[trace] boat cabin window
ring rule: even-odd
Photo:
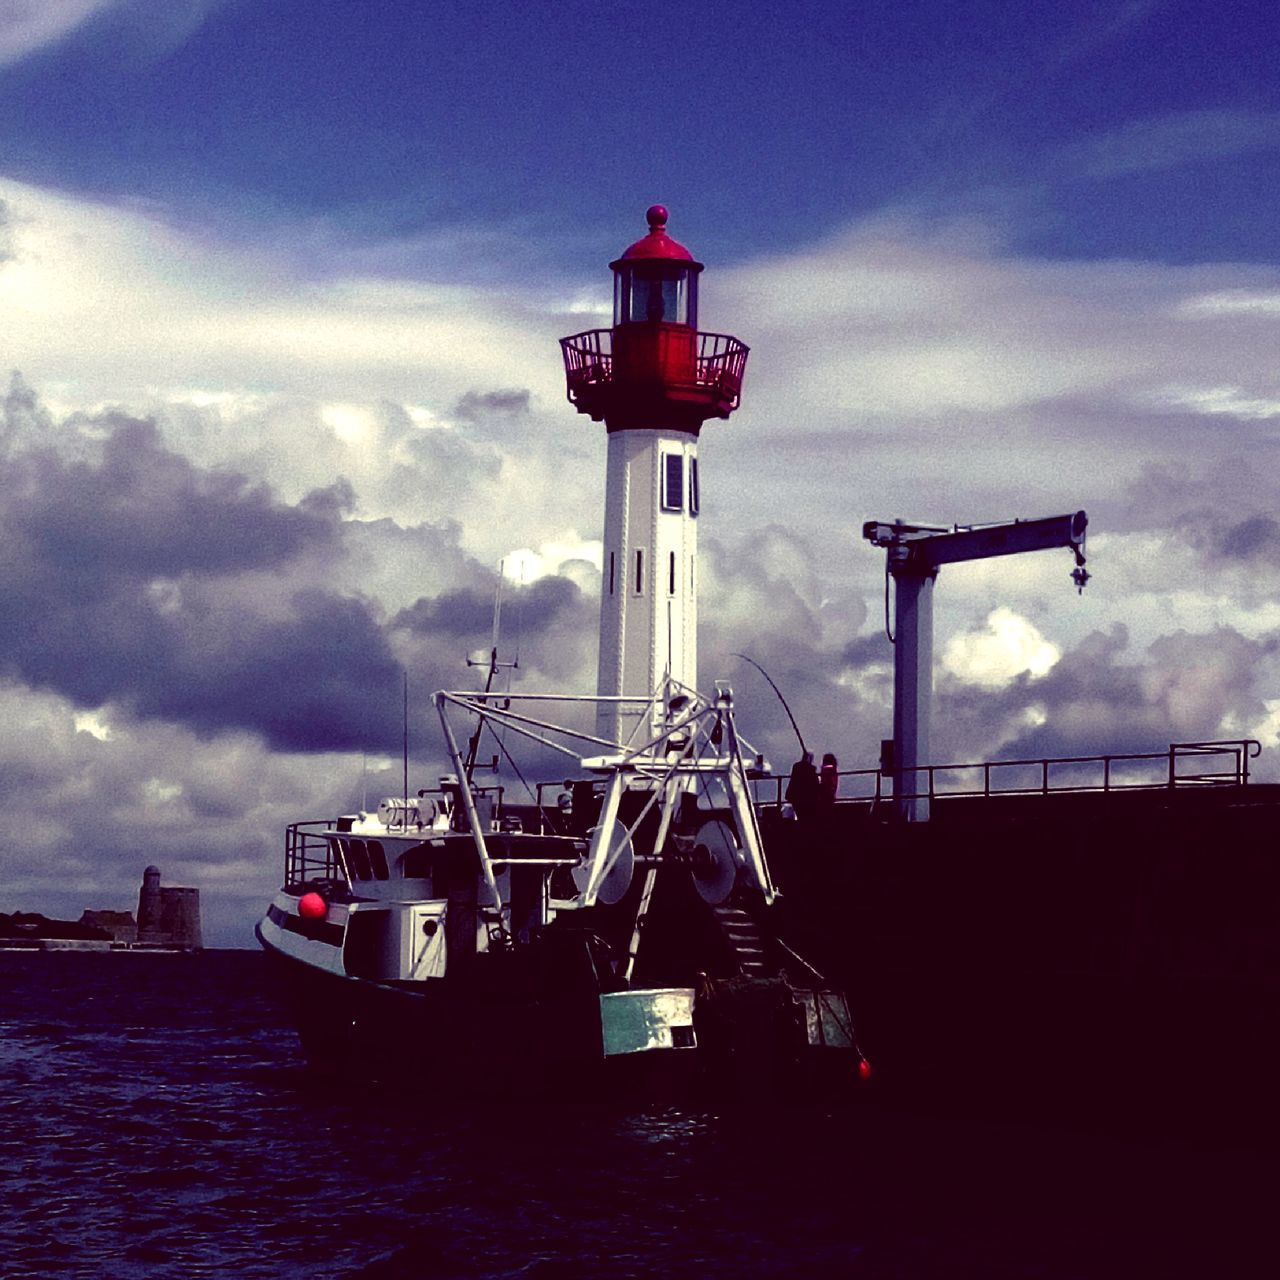
[[[662,507],[664,511],[677,512],[683,511],[684,499],[683,466],[684,460],[682,454],[668,453],[663,456],[663,474]]]
[[[360,839],[351,838],[343,842],[345,848],[347,865],[351,878],[358,880],[366,881],[373,878],[371,865],[365,841]]]
[[[382,881],[389,879],[388,865],[383,845],[380,841],[371,840],[367,842],[367,849],[372,872],[373,878]]]
[[[425,879],[430,878],[432,870],[432,850],[429,845],[421,844],[410,848],[403,855],[401,861],[401,873],[403,878],[410,879],[418,878]]]

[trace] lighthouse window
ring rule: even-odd
[[[635,557],[635,582],[634,589],[636,594],[642,594],[644,590],[644,563],[643,565],[644,554],[643,549],[637,549]]]
[[[676,592],[676,553],[673,551],[669,553],[669,594],[674,596]]]
[[[608,588],[610,596],[615,593],[615,552],[611,551],[609,554],[609,565]]]
[[[659,322],[690,324],[690,281],[686,267],[672,266],[652,266],[620,271],[615,278],[615,322]]]
[[[662,506],[664,510],[677,512],[683,510],[683,455],[674,453],[664,454],[664,464]]]
[[[698,471],[698,463],[696,457],[690,459],[690,514],[696,517],[699,513],[700,505]]]

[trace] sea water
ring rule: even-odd
[[[315,1079],[271,1003],[261,956],[245,951],[187,955],[0,953],[0,1275],[7,1277],[201,1277],[530,1278],[945,1277],[1243,1276],[1272,1271],[1277,1160],[1269,1153],[1056,1127],[1051,1114],[1035,1120],[918,1111],[869,1099],[847,1109],[763,1105],[698,1111],[509,1102],[502,1092],[456,1104],[432,1090]]]

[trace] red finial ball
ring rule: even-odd
[[[665,227],[669,216],[667,208],[659,203],[649,207],[646,213],[646,219],[651,230],[656,230]]]
[[[323,920],[327,914],[327,904],[325,900],[319,893],[313,891],[305,894],[298,901],[298,915],[304,919],[313,920]]]

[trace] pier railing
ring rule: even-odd
[[[1250,739],[1170,744],[1165,751],[1087,756],[1055,757],[927,765],[895,775],[894,771],[881,768],[839,771],[836,798],[843,801],[878,801],[891,799],[980,797],[1095,792],[1147,791],[1248,785],[1250,761],[1260,755],[1261,743]],[[778,776],[754,782],[757,805],[778,807],[784,803],[787,778]]]

